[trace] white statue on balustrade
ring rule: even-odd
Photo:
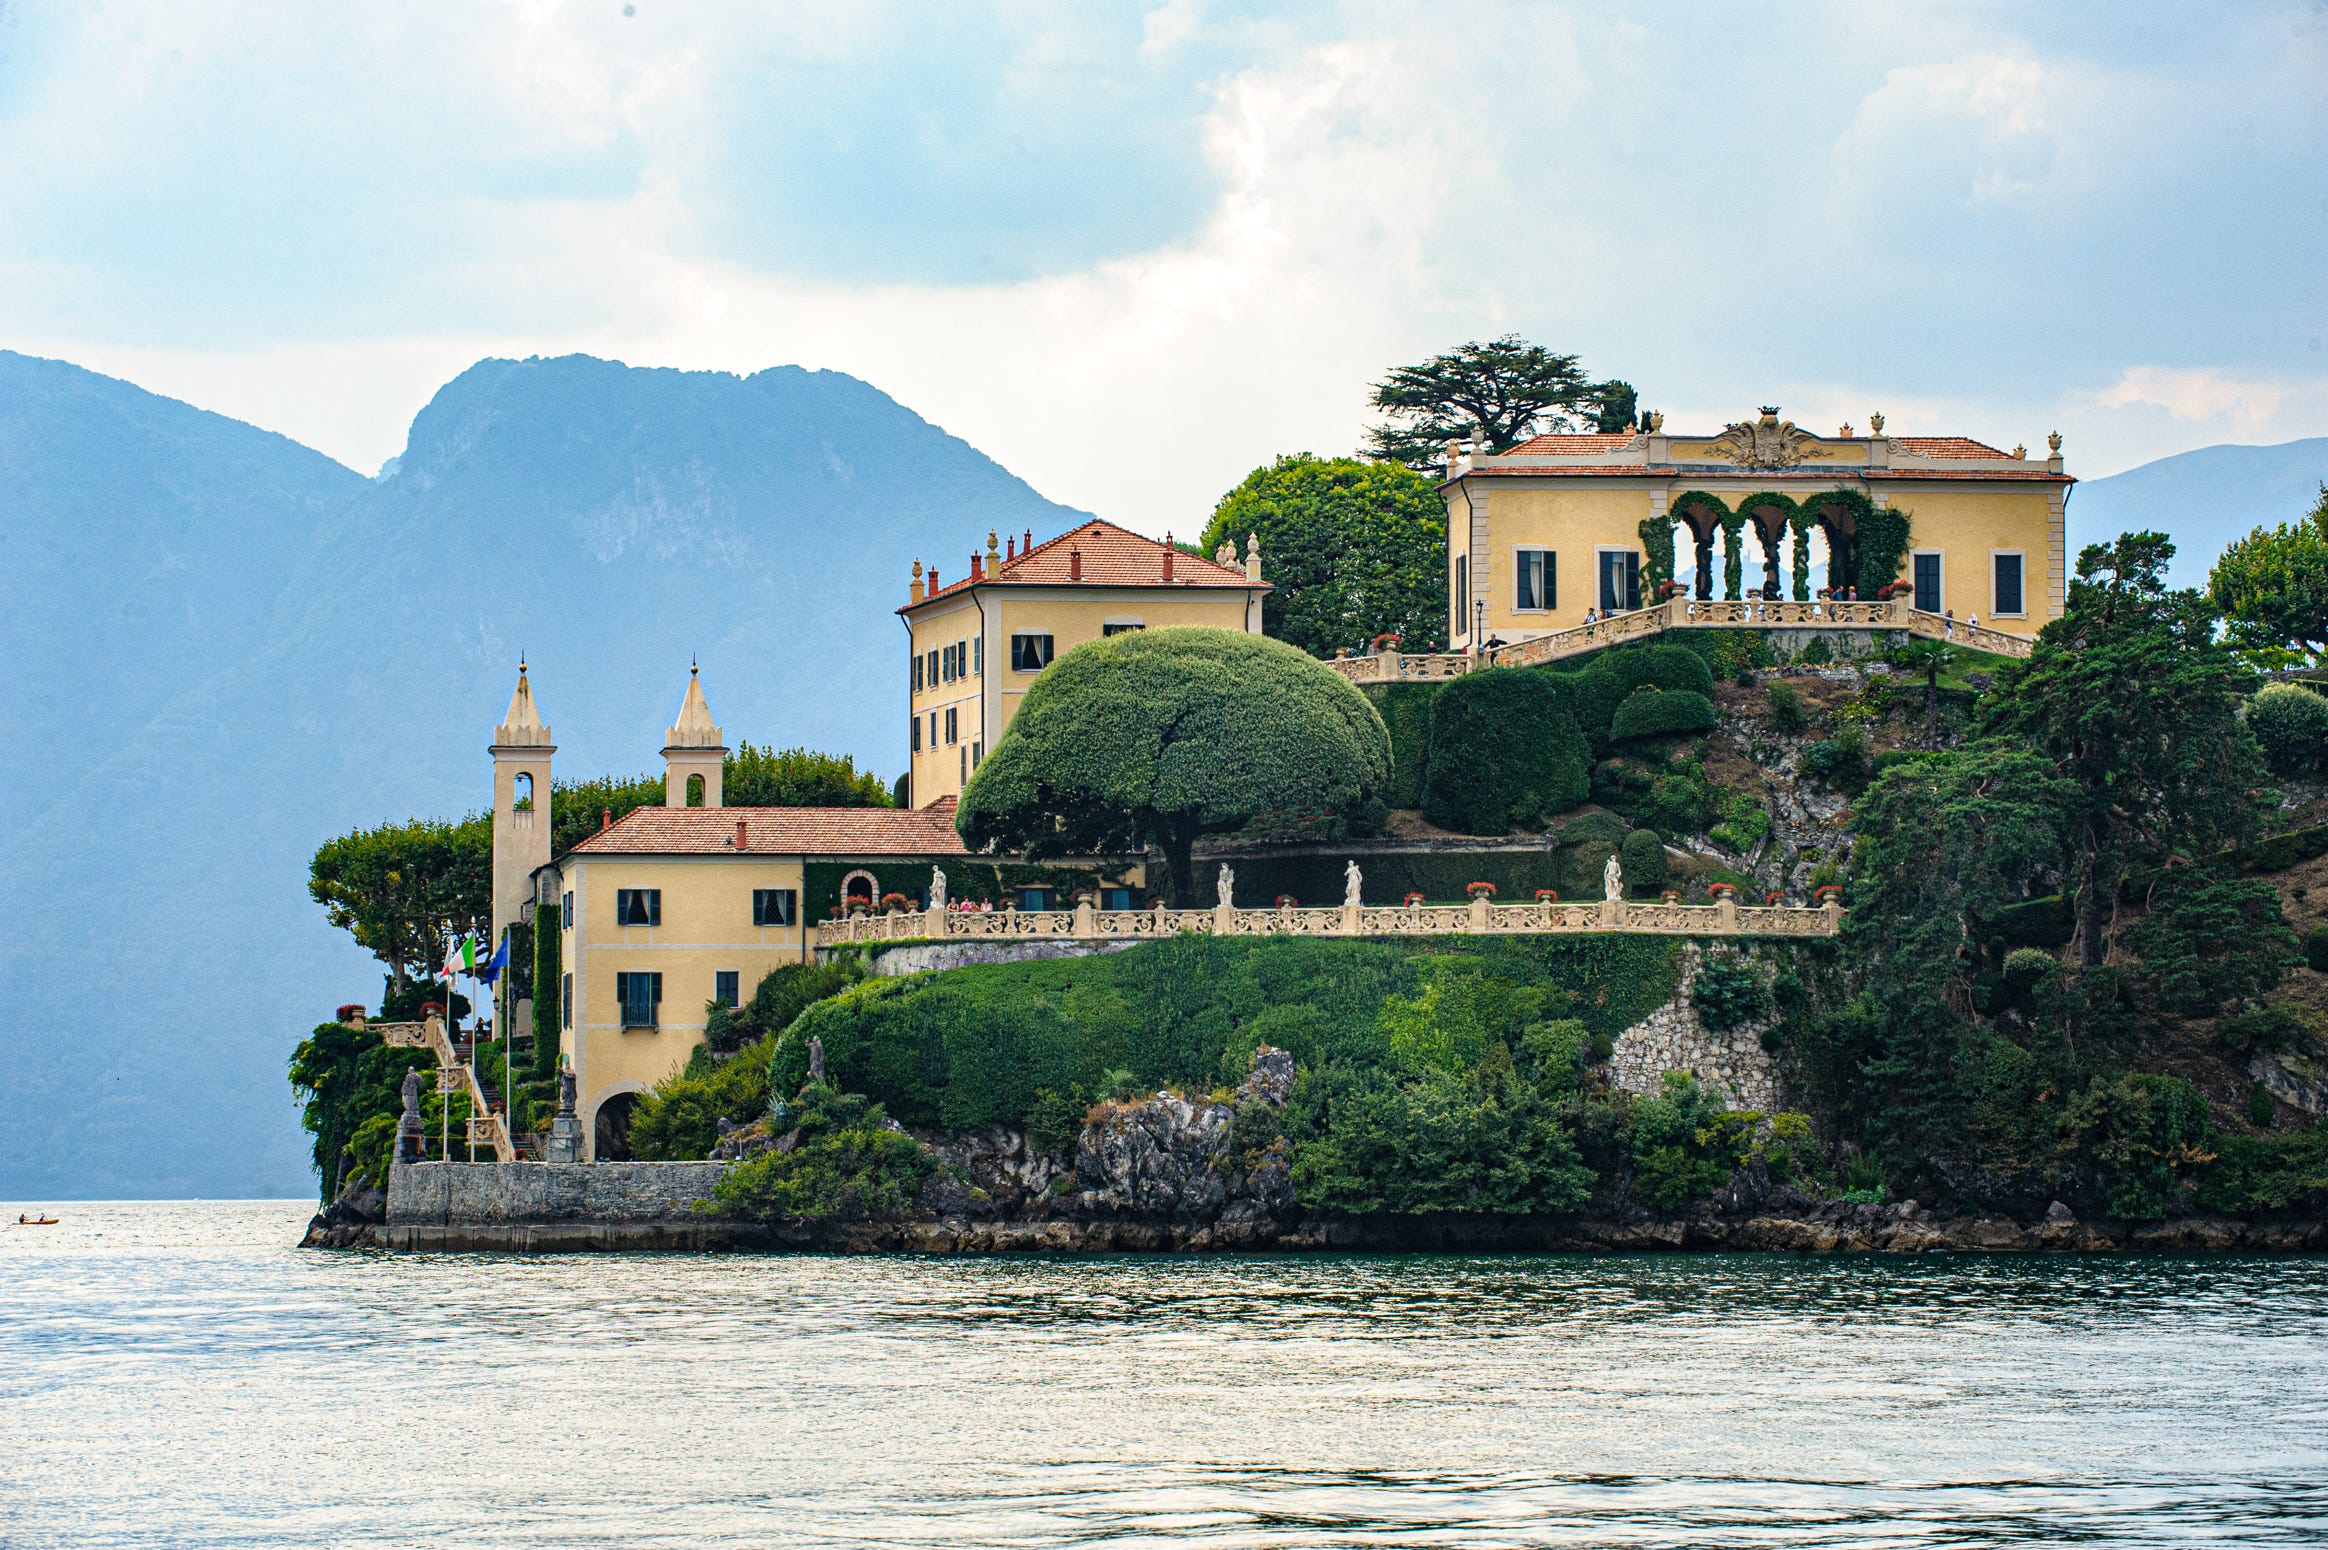
[[[1622,877],[1620,861],[1616,853],[1611,853],[1604,868],[1604,890],[1605,898],[1610,901],[1618,901],[1622,899]]]
[[[1223,862],[1219,868],[1216,885],[1218,907],[1233,908],[1234,871],[1227,863]]]
[[[1346,890],[1345,895],[1345,907],[1352,908],[1361,906],[1362,872],[1354,859],[1347,863],[1345,873]]]
[[[948,880],[946,875],[941,868],[933,866],[932,877],[929,890],[929,908],[942,911],[946,908]]]

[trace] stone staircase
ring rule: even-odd
[[[430,1049],[439,1061],[439,1093],[449,1095],[465,1092],[471,1101],[465,1139],[473,1154],[479,1146],[489,1146],[498,1162],[518,1161],[518,1153],[509,1132],[505,1114],[495,1113],[470,1061],[463,1059],[440,1017],[432,1015],[422,1022],[372,1023],[367,1025],[390,1045]]]

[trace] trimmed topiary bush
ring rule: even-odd
[[[1796,735],[1806,730],[1809,723],[1808,709],[1801,693],[1789,684],[1773,683],[1766,690],[1773,729],[1783,735]]]
[[[1664,888],[1668,880],[1668,864],[1662,839],[1654,830],[1637,829],[1627,835],[1621,849],[1620,861],[1624,884],[1634,892],[1653,895]]]
[[[2284,775],[2297,776],[2311,773],[2319,766],[2323,753],[2328,751],[2328,699],[2296,684],[2277,683],[2264,686],[2250,703],[2248,721],[2274,770]]]
[[[1502,834],[1516,827],[1532,828],[1583,803],[1589,788],[1589,749],[1570,712],[1565,692],[1553,675],[1522,669],[1488,669],[1448,682],[1433,702],[1422,811],[1434,824],[1466,834]]]
[[[1619,742],[1649,737],[1690,735],[1713,729],[1717,719],[1713,703],[1705,693],[1688,690],[1659,690],[1647,686],[1631,695],[1619,706],[1611,723],[1610,740]]]

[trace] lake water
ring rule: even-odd
[[[65,1205],[58,1228],[0,1230],[0,1545],[1669,1545],[2282,1544],[2328,1542],[2328,1263],[2315,1260],[1263,1257],[1226,1259],[414,1258],[295,1251],[305,1203]]]

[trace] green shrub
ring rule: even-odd
[[[2276,1117],[2276,1105],[2270,1089],[2260,1081],[2252,1085],[2246,1104],[2247,1113],[2250,1123],[2259,1129],[2271,1129]]]
[[[2067,945],[2074,932],[2074,918],[2070,901],[2062,895],[2048,895],[1999,909],[1987,922],[1989,933],[2007,945],[2057,949]]]
[[[2006,986],[2018,996],[2027,997],[2041,985],[2050,983],[2058,976],[2061,966],[2059,960],[2051,953],[2038,948],[2020,947],[2007,952],[2002,968],[2002,977]]]
[[[1820,782],[1848,795],[1856,795],[1868,783],[1869,771],[1864,733],[1857,727],[1848,725],[1837,730],[1831,737],[1813,743],[1804,748],[1799,761],[1799,774],[1805,778]]]
[[[2328,925],[2314,926],[2304,937],[2303,953],[2307,964],[2314,972],[2328,973]]]
[[[1627,887],[1638,893],[1654,896],[1667,885],[1668,863],[1662,838],[1652,829],[1636,829],[1626,836],[1620,854],[1623,879]]]
[[[2296,776],[2308,774],[2318,767],[2324,751],[2328,751],[2328,698],[2293,683],[2275,683],[2264,686],[2250,702],[2248,720],[2272,767],[2281,774]]]
[[[1635,1174],[1635,1194],[1653,1211],[1675,1213],[1724,1185],[1736,1165],[1736,1127],[1728,1121],[1722,1106],[1708,1097],[1691,1074],[1668,1071],[1656,1096],[1635,1101],[1628,1112],[1628,1143]]]
[[[1805,730],[1810,722],[1805,700],[1797,689],[1782,682],[1774,682],[1768,686],[1766,693],[1773,729],[1783,735],[1797,735]]]
[[[1589,749],[1570,712],[1565,693],[1553,675],[1528,670],[1488,669],[1448,682],[1432,702],[1430,742],[1422,810],[1433,823],[1466,834],[1502,834],[1515,827],[1532,828],[1583,803],[1588,791]]]
[[[669,1076],[642,1095],[632,1115],[630,1134],[631,1154],[640,1161],[685,1161],[705,1159],[718,1140],[718,1121],[724,1119],[734,1125],[747,1124],[765,1114],[769,1105],[768,1057],[771,1046],[764,1042],[724,1061],[712,1060],[701,1049],[684,1070]]]
[[[2320,1030],[2319,1018],[2283,1003],[2267,1003],[2222,1019],[2218,1030],[2222,1043],[2236,1052],[2274,1052],[2285,1048],[2300,1038],[2317,1036]]]
[[[1693,759],[1648,760],[1626,755],[1604,761],[1593,770],[1592,799],[1637,824],[1671,836],[1704,832],[1713,819],[1716,790],[1703,779],[1702,767]]]
[[[1422,806],[1426,779],[1433,704],[1442,686],[1435,683],[1398,683],[1367,688],[1367,696],[1374,703],[1391,738],[1392,776],[1384,801],[1392,809],[1416,809]]]
[[[730,1169],[714,1185],[712,1198],[697,1207],[706,1213],[757,1220],[875,1220],[899,1217],[910,1209],[915,1191],[937,1166],[929,1151],[903,1132],[885,1124],[882,1108],[858,1094],[843,1094],[821,1083],[788,1108],[798,1138],[791,1151],[767,1151]]]
[[[1708,831],[1708,837],[1730,851],[1743,855],[1755,850],[1769,834],[1772,824],[1771,816],[1760,800],[1748,793],[1736,792],[1731,795],[1724,809],[1722,820]]]
[[[1642,738],[1696,734],[1714,728],[1718,717],[1708,695],[1693,690],[1659,690],[1651,686],[1636,691],[1618,707],[1611,724],[1611,740],[1618,742]]]
[[[2316,1120],[2308,1129],[2256,1137],[2225,1137],[2216,1143],[2217,1157],[2198,1187],[2196,1202],[2203,1210],[2233,1212],[2319,1208],[2328,1204],[2328,1128]]]
[[[1359,1212],[1567,1212],[1584,1205],[1594,1178],[1551,1104],[1518,1083],[1499,1094],[1457,1073],[1430,1068],[1402,1080],[1383,1072],[1331,1067],[1305,1080],[1287,1123],[1313,1135],[1294,1149],[1293,1178],[1300,1200],[1314,1208]]]
[[[1833,655],[1827,639],[1824,635],[1815,635],[1798,656],[1797,660],[1802,664],[1812,666],[1826,665],[1832,661]]]
[[[1751,965],[1731,959],[1715,959],[1702,963],[1692,981],[1691,1002],[1702,1025],[1718,1033],[1758,1019],[1770,1009],[1769,991]]]
[[[2065,1144],[2081,1151],[2093,1162],[2103,1186],[2107,1213],[2121,1220],[2154,1220],[2165,1215],[2190,1183],[2192,1170],[2207,1160],[2214,1137],[2204,1096],[2186,1079],[2148,1073],[2128,1073],[2109,1083],[2099,1076],[2065,1104],[2060,1124]]]

